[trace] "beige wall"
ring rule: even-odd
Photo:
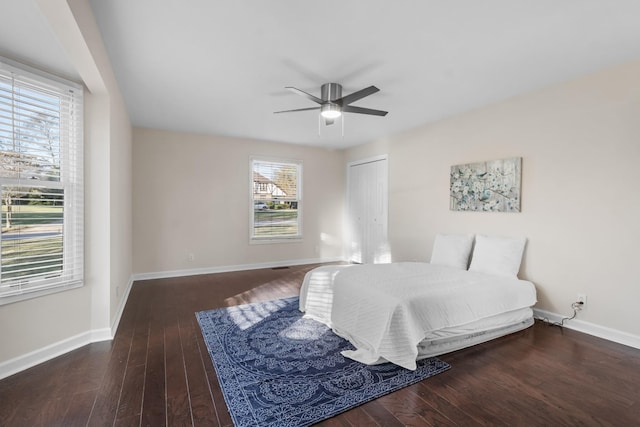
[[[194,270],[309,260],[334,259],[342,256],[341,238],[344,197],[344,177],[343,152],[295,145],[143,129],[134,129],[133,159],[134,205],[133,212],[134,272],[143,274]],[[249,244],[250,184],[249,163],[251,155],[303,161],[303,243]],[[189,253],[194,254],[194,262],[187,261]]]
[[[636,303],[640,298],[640,281],[636,268],[640,235],[640,189],[640,62],[635,62],[417,129],[399,136],[352,149],[346,153],[346,161],[388,152],[390,165],[389,185],[389,233],[393,260],[429,260],[434,237],[437,232],[470,233],[528,237],[528,244],[520,276],[536,283],[540,308],[555,313],[571,314],[570,305],[579,293],[588,294],[588,306],[578,317],[587,322],[635,335],[640,335],[640,315]],[[449,171],[451,165],[512,157],[523,156],[522,195],[522,212],[518,214],[457,212],[449,211]]]
[[[3,363],[39,350],[43,348],[68,339],[88,332],[91,318],[91,292],[88,286],[2,306],[0,306],[0,343],[0,378],[5,376],[3,371],[7,370],[12,371],[13,365],[2,366]]]

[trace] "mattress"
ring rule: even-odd
[[[502,314],[458,327],[444,328],[438,331],[435,331],[423,339],[418,345],[418,353],[417,360],[440,355],[465,348],[495,339],[527,328],[534,324],[533,311],[530,307]]]
[[[426,355],[440,354],[494,338],[528,326],[532,323],[531,307],[536,303],[535,287],[528,281],[461,270],[424,263],[395,263],[385,264],[345,266],[323,266],[309,272],[304,278],[300,296],[300,308],[306,316],[327,324],[339,335],[349,340],[356,349],[342,354],[363,363],[372,364],[389,361],[409,369],[415,369],[415,361]]]

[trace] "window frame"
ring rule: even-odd
[[[2,255],[0,251],[0,306],[67,290],[82,287],[84,283],[84,225],[83,126],[84,114],[83,107],[84,89],[82,85],[61,78],[0,56],[0,76],[5,81],[10,81],[11,102],[4,108],[24,108],[23,101],[14,102],[16,90],[26,90],[43,97],[45,92],[59,98],[59,121],[56,129],[59,133],[59,180],[27,180],[18,173],[16,177],[0,176],[0,193],[6,187],[30,189],[62,190],[63,197],[62,216],[62,267],[59,274],[53,277],[31,277],[27,279],[11,279],[2,281]],[[12,115],[5,132],[18,147],[17,151],[6,150],[10,153],[20,153],[24,148],[24,142],[16,136],[17,118]],[[34,170],[38,172],[44,171],[47,165]]]
[[[298,160],[268,157],[262,156],[251,156],[249,162],[249,240],[250,244],[290,243],[303,241],[303,197],[302,192],[303,168],[303,164],[302,160]],[[254,207],[256,202],[264,202],[264,200],[254,198],[254,165],[257,163],[265,163],[273,165],[296,166],[296,198],[289,198],[275,199],[278,200],[295,201],[297,204],[297,235],[281,235],[255,236],[255,211]]]

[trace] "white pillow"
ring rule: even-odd
[[[467,269],[474,237],[473,235],[438,234],[435,239],[430,263],[435,264],[445,265],[464,270]]]
[[[520,268],[523,253],[527,238],[496,237],[491,237],[477,234],[471,264],[468,270],[504,276],[516,277]]]

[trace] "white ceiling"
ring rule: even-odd
[[[167,0],[90,0],[134,126],[333,147],[346,147],[374,140],[617,64],[640,59],[640,1],[634,0],[439,0],[326,0],[322,2],[282,0],[257,1]],[[3,11],[13,7],[21,16],[0,25],[0,52],[75,78],[75,71],[65,63],[64,53],[55,40],[46,35],[46,23],[36,14],[28,17],[33,0],[0,0]],[[345,95],[373,84],[381,90],[353,105],[390,111],[386,117],[346,114],[342,138],[340,120],[332,127],[322,126],[319,137],[317,111],[274,115],[273,111],[316,106],[310,101],[283,89],[291,85],[318,96],[321,84],[334,81],[343,85]]]

